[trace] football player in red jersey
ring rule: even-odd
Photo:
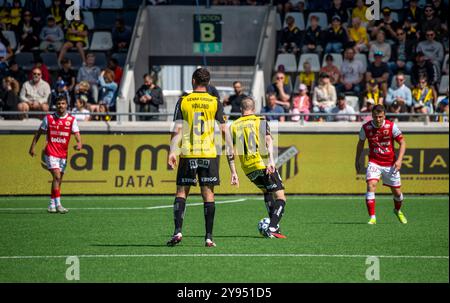
[[[381,177],[384,185],[390,187],[394,197],[394,213],[402,224],[407,224],[407,219],[400,209],[403,201],[403,195],[401,191],[401,184],[400,171],[406,148],[406,143],[402,133],[394,122],[387,120],[385,114],[385,109],[383,105],[376,105],[372,110],[372,116],[373,120],[368,122],[363,125],[360,131],[355,160],[355,167],[358,173],[361,168],[360,158],[363,151],[365,141],[367,138],[369,145],[369,161],[366,173],[367,190],[366,197],[366,203],[370,217],[369,224],[376,224],[375,207],[375,193],[377,185]],[[394,150],[394,141],[400,145],[398,157],[396,157]]]
[[[76,119],[67,112],[68,104],[68,100],[64,96],[57,98],[56,105],[56,112],[52,114],[47,114],[44,118],[39,129],[36,133],[34,137],[29,150],[29,154],[33,157],[35,156],[35,146],[42,134],[46,134],[45,159],[48,168],[53,178],[51,189],[51,199],[48,208],[48,213],[60,213],[64,214],[69,211],[62,206],[60,199],[60,192],[61,184],[67,162],[67,158],[69,143],[72,134],[74,134],[77,144],[75,149],[79,151],[82,147],[81,137]]]

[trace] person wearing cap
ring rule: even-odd
[[[341,53],[345,44],[348,42],[348,38],[346,30],[342,26],[341,18],[337,15],[332,17],[331,27],[327,30],[326,35],[326,39],[327,43],[325,49],[325,53]]]
[[[412,90],[413,106],[415,111],[426,114],[432,114],[436,105],[437,97],[437,93],[432,86],[428,85],[427,80],[425,76],[421,76],[419,80],[419,84]]]
[[[391,54],[391,46],[390,44],[386,42],[385,35],[384,31],[379,31],[376,36],[376,40],[372,42],[371,41],[368,57],[369,62],[374,62],[375,60],[374,56],[375,52],[378,52],[383,54],[382,61],[386,63],[390,60]]]
[[[438,78],[439,73],[435,65],[431,61],[427,60],[423,52],[419,51],[416,55],[416,61],[412,68],[411,73],[411,82],[414,87],[418,84],[420,76],[423,74],[427,76],[428,83],[436,88],[438,84],[439,79]]]
[[[374,106],[379,104],[383,105],[384,103],[384,96],[382,92],[374,79],[369,80],[366,85],[366,90],[364,94],[364,100],[363,107],[367,107],[367,104],[368,100],[372,100],[374,102]]]
[[[89,121],[90,119],[90,115],[87,115],[91,112],[87,109],[88,96],[84,95],[85,94],[82,94],[78,95],[75,102],[75,106],[71,113],[75,118],[78,121]]]
[[[56,105],[58,98],[63,97],[65,97],[67,101],[68,107],[69,108],[73,106],[72,102],[71,104],[70,94],[67,88],[67,82],[66,84],[64,80],[58,80],[55,85],[55,88],[52,90],[50,100],[50,109],[52,110],[56,110]]]
[[[311,107],[310,99],[307,93],[308,93],[308,89],[306,85],[302,83],[299,85],[299,89],[298,94],[295,95],[293,99],[293,106],[291,112],[292,113],[298,113],[309,114],[310,112],[310,105]],[[291,119],[293,121],[298,121],[300,120],[300,116],[292,116]],[[304,116],[304,120],[307,121],[309,120],[309,116]]]
[[[390,71],[387,63],[383,62],[382,57],[383,59],[383,53],[377,50],[374,54],[374,58],[375,58],[374,62],[370,64],[367,70],[366,75],[366,81],[370,81],[372,78],[379,85],[382,90],[384,95],[387,95],[388,82],[390,75]]]
[[[385,105],[394,108],[394,112],[399,112],[404,113],[409,112],[412,107],[413,103],[412,98],[412,94],[410,88],[405,85],[405,75],[402,73],[398,73],[395,78],[396,82],[396,86],[389,88],[385,101]],[[398,119],[400,120],[404,120],[404,116]]]
[[[375,21],[374,25],[372,29],[372,34],[371,32],[372,37],[377,37],[378,32],[381,31],[385,32],[386,36],[386,40],[392,43],[396,40],[395,39],[396,34],[395,33],[396,29],[400,27],[400,25],[397,21],[393,20],[391,13],[391,9],[389,7],[385,7],[382,9],[382,13],[383,17],[379,20]]]
[[[362,62],[359,60],[354,60],[355,52],[353,48],[347,47],[344,53],[344,59],[341,68],[341,75],[339,83],[337,86],[337,90],[341,92],[353,92],[358,95],[362,90],[362,84],[364,79],[364,75],[365,71]]]
[[[58,52],[61,48],[63,43],[64,38],[64,34],[61,27],[57,26],[55,19],[53,15],[49,15],[47,18],[47,25],[42,28],[40,35],[41,42],[40,47],[41,50],[46,52],[50,51],[54,51]]]
[[[304,34],[303,42],[302,53],[317,53],[320,57],[323,51],[323,45],[325,44],[324,37],[325,39],[322,29],[319,25],[319,20],[316,15],[312,15],[309,17],[310,23]]]
[[[346,98],[344,94],[340,94],[337,99],[337,102],[335,106],[331,109],[331,113],[335,114],[336,115],[332,116],[333,121],[347,121],[351,122],[356,121],[356,116],[346,115],[341,115],[344,114],[352,114],[356,113],[352,106],[348,105],[346,101]]]
[[[313,112],[318,113],[328,113],[331,109],[336,103],[337,97],[336,89],[331,83],[329,75],[325,73],[321,73],[319,76],[319,84],[314,88],[313,99]],[[319,117],[319,121],[323,121],[323,117]],[[326,119],[329,120],[329,118]]]

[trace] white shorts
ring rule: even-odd
[[[383,185],[395,188],[399,188],[401,185],[401,181],[400,172],[396,170],[391,166],[382,166],[369,162],[366,173],[366,182],[371,180],[375,180],[379,181],[381,176],[383,183]]]
[[[62,172],[60,173],[64,173],[66,167],[67,161],[67,159],[63,158],[59,158],[45,155],[45,159],[47,167],[50,170],[58,169]]]

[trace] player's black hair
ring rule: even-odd
[[[56,102],[56,103],[60,101],[64,101],[63,100],[67,103],[68,103],[67,97],[65,95],[61,95],[57,97]]]
[[[205,68],[199,68],[194,72],[192,77],[195,82],[195,85],[200,86],[206,86],[209,84],[210,80],[210,72]]]
[[[372,110],[372,113],[385,113],[386,111],[385,107],[383,105],[379,104],[377,105],[375,105]]]

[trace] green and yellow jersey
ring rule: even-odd
[[[225,123],[223,115],[223,106],[216,96],[211,95],[207,92],[194,92],[183,95],[178,101],[175,108],[174,121],[178,123],[182,123],[182,130],[181,149],[180,158],[215,158],[217,154],[215,143],[215,129],[216,121],[221,124]]]
[[[234,121],[231,126],[231,133],[236,152],[240,159],[242,169],[246,175],[254,171],[261,169],[265,169],[266,165],[264,161],[268,159],[268,153],[266,145],[265,136],[270,134],[269,126],[264,117],[253,115],[246,115]]]

